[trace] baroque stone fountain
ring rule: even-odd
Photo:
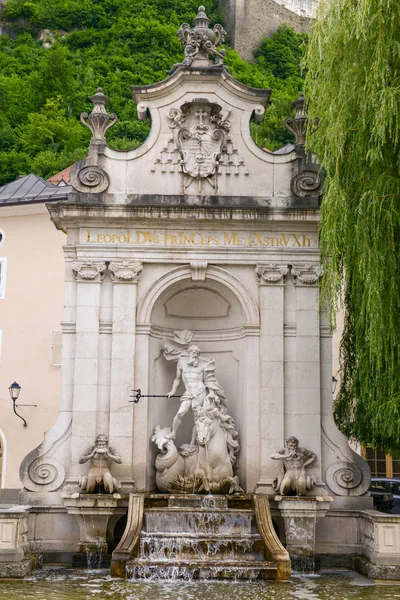
[[[29,452],[21,465],[21,500],[35,525],[29,532],[30,550],[38,544],[51,560],[56,550],[59,561],[96,550],[103,553],[118,544],[112,555],[112,575],[137,577],[288,579],[291,556],[313,563],[317,519],[326,515],[318,529],[317,555],[345,556],[355,552],[375,562],[384,561],[377,532],[392,528],[370,513],[369,468],[334,425],[332,409],[330,332],[318,304],[319,283],[318,214],[323,182],[319,165],[313,164],[304,149],[307,115],[304,96],[295,101],[296,115],[285,123],[296,139],[293,150],[269,154],[253,144],[248,121],[261,119],[271,91],[249,88],[232,78],[223,63],[223,51],[216,48],[226,32],[217,24],[212,31],[202,6],[192,29],[185,23],[178,34],[185,47],[185,59],[164,82],[133,88],[139,119],[152,118],[151,134],[145,144],[134,151],[117,152],[107,147],[105,133],[117,120],[104,109],[108,98],[100,91],[92,97],[94,109],[81,117],[92,132],[88,158],[71,167],[72,190],[68,201],[48,205],[55,227],[67,232],[62,400],[59,418],[39,447]],[[149,392],[164,391],[161,399],[130,406],[127,401],[132,384],[146,386]],[[177,371],[171,388],[166,391],[174,360]],[[183,324],[197,333],[177,331]],[[21,516],[16,515],[21,531],[25,531]],[[312,451],[300,446],[295,433]],[[271,513],[280,533],[275,533]]]

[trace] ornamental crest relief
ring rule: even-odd
[[[216,189],[216,179],[220,157],[226,142],[228,133],[231,125],[228,119],[230,111],[226,111],[223,115],[220,106],[202,99],[186,103],[179,108],[171,108],[168,114],[170,128],[176,130],[175,141],[181,156],[181,171],[187,176],[186,189],[194,180],[198,180],[199,192],[201,189],[201,181],[206,178],[213,188]]]

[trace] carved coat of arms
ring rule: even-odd
[[[194,179],[200,180],[206,177],[213,187],[216,187],[212,177],[216,175],[220,156],[226,142],[227,133],[230,127],[230,123],[227,119],[229,113],[221,115],[221,106],[212,103],[192,101],[183,105],[180,109],[171,109],[169,113],[170,124],[171,128],[179,127],[176,142],[181,155],[181,169],[189,178],[185,186],[187,188]]]
[[[220,129],[216,128],[212,129],[209,125],[204,123],[204,117],[209,117],[209,113],[201,108],[194,113],[200,117],[200,121],[189,128],[185,127],[180,130],[178,136],[178,145],[183,155],[183,171],[187,174],[194,178],[203,177],[209,177],[215,173],[217,164],[217,160],[225,141],[225,133]]]

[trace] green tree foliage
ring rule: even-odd
[[[79,122],[80,112],[92,110],[89,98],[100,85],[110,98],[107,108],[118,115],[119,121],[107,134],[108,143],[115,149],[124,150],[136,147],[146,139],[150,128],[149,122],[139,122],[130,89],[131,85],[151,84],[165,78],[170,67],[183,59],[183,48],[175,33],[182,22],[192,23],[197,6],[190,0],[143,0],[137,3],[130,0],[7,0],[1,16],[6,35],[0,36],[0,185],[28,172],[48,177],[86,155],[89,133]],[[300,67],[300,59],[305,43],[305,36],[299,36],[285,26],[269,40],[265,40],[253,64],[247,63],[228,47],[226,62],[234,77],[253,87],[269,87],[273,89],[271,104],[261,125],[252,125],[253,136],[259,145],[267,144],[271,151],[293,140],[283,126],[283,120],[291,111],[291,103],[301,90],[303,83]],[[221,19],[217,11],[217,1],[207,4],[207,12],[213,24]]]
[[[342,383],[335,407],[336,422],[345,434],[392,452],[400,452],[400,237],[400,4],[391,0],[331,0],[322,4],[310,43],[306,63],[308,70],[306,81],[310,118],[321,117],[321,128],[309,139],[309,146],[319,157],[327,172],[327,177],[322,207],[321,242],[324,267],[323,291],[333,313],[342,300],[347,315],[341,346],[341,363]]]

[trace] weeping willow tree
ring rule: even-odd
[[[394,453],[400,453],[400,155],[399,133],[400,119],[400,3],[396,0],[326,0],[321,3],[306,58],[306,91],[309,101],[310,121],[319,116],[321,120],[321,127],[309,140],[309,147],[316,154],[326,170],[326,182],[321,212],[320,240],[324,271],[322,294],[329,305],[332,319],[338,307],[345,310],[345,322],[340,351],[341,365],[341,386],[335,405],[335,420],[344,434]]]

